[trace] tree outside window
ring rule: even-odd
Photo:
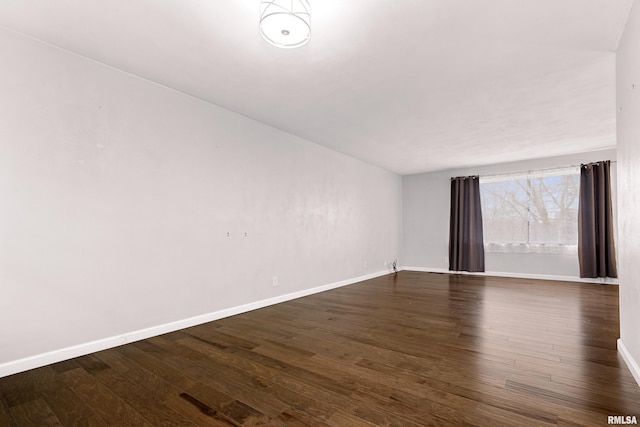
[[[482,178],[480,182],[485,249],[489,252],[543,253],[577,253],[577,221],[579,182],[579,172],[577,168],[562,170]]]

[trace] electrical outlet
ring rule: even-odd
[[[445,264],[448,264],[449,263],[449,259],[450,258],[446,257],[444,259]]]
[[[388,260],[385,260],[384,262],[384,266],[387,267],[389,264]]]
[[[277,287],[279,283],[278,282],[278,276],[273,276],[272,282],[272,286],[275,287]]]
[[[363,268],[367,268],[367,261],[365,261],[367,260],[363,261]]]

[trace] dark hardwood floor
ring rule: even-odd
[[[430,425],[511,426],[606,426],[608,415],[634,415],[640,420],[640,390],[616,350],[618,334],[618,287],[575,283],[408,272],[372,280],[97,353],[0,379],[0,426],[90,425],[101,426],[275,425],[346,426],[373,425],[418,426]]]

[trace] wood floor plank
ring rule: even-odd
[[[138,381],[139,386],[147,388],[160,385],[153,390],[158,394],[158,399],[189,418],[198,425],[206,425],[221,426],[238,425],[235,421],[231,420],[221,412],[221,409],[232,403],[233,398],[215,389],[197,381],[189,377],[182,372],[167,365],[149,354],[139,350],[134,346],[124,346],[114,350],[126,360],[129,365],[133,364],[135,368],[126,372]],[[169,385],[164,387],[161,382]],[[102,353],[99,357],[105,357]]]
[[[78,359],[78,363],[88,372],[104,386],[153,425],[180,426],[193,426],[194,424],[162,402],[155,399],[152,392],[148,392],[145,388],[140,387],[126,377],[120,374],[94,355],[88,355]]]
[[[193,349],[204,353],[216,360],[217,368],[222,370],[239,369],[247,374],[247,380],[271,396],[288,403],[294,411],[300,413],[311,414],[320,419],[335,405],[356,407],[358,403],[350,398],[350,394],[356,389],[348,387],[344,381],[333,381],[328,378],[264,356],[242,347],[230,347],[227,352],[220,349],[217,345],[209,346],[205,343],[192,340],[188,335],[176,341]]]
[[[0,379],[0,399],[4,400],[9,407],[12,407],[24,403],[35,400],[39,398],[39,394],[34,386],[30,370],[21,374],[13,375],[6,377]]]
[[[607,426],[607,415],[640,415],[640,389],[615,347],[619,336],[618,287],[592,284],[434,273],[400,272],[167,334],[0,379],[0,426],[62,425],[121,426],[189,425],[208,426],[479,426]]]
[[[14,427],[18,426],[17,422],[14,417],[11,413],[8,406],[4,400],[5,399],[0,399],[0,425],[3,426]]]
[[[152,426],[152,424],[145,419],[129,405],[118,397],[107,387],[101,384],[87,372],[82,369],[75,369],[64,372],[61,376],[63,382],[109,425],[119,425]]]
[[[378,425],[364,420],[363,419],[351,414],[339,410],[333,413],[327,423],[332,426],[339,426],[362,427],[370,427]]]
[[[244,375],[240,370],[235,369],[219,370],[219,364],[214,360],[209,360],[206,355],[184,346],[178,345],[160,337],[149,339],[152,344],[165,351],[155,354],[163,361],[176,369],[183,370],[185,374],[226,394],[232,396],[238,401],[242,402],[257,411],[269,416],[275,417],[289,406],[259,388],[268,387],[268,384],[256,382],[251,376]]]
[[[10,410],[18,425],[22,426],[25,425],[50,426],[61,426],[63,425],[46,403],[41,397],[33,400],[12,406]]]
[[[281,421],[284,425],[294,427],[301,427],[305,426],[312,427],[328,427],[331,425],[321,420],[320,419],[312,416],[308,413],[294,408],[292,408],[282,412],[278,417],[278,420]]]
[[[56,375],[50,377],[50,381],[43,381],[36,385],[37,389],[41,394],[43,398],[54,413],[63,425],[78,425],[80,424],[88,426],[107,426],[108,424],[101,418]],[[55,373],[52,368],[51,373]],[[82,419],[82,423],[77,421]]]

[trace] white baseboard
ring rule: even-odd
[[[110,337],[60,349],[0,364],[0,378],[21,372],[111,348],[201,324],[291,300],[345,286],[389,274],[389,271],[383,271],[320,286],[270,298],[197,316]]]
[[[439,273],[458,274],[486,276],[506,277],[528,279],[551,280],[558,281],[581,282],[587,283],[608,284],[618,285],[618,279],[610,278],[584,278],[569,276],[531,274],[527,273],[507,272],[496,272],[490,271],[477,273],[475,272],[457,271],[455,272],[442,268],[420,267],[404,266],[400,269],[408,271],[427,272]]]
[[[626,364],[637,383],[640,387],[640,366],[634,359],[629,352],[624,344],[621,339],[617,339],[617,347],[619,352]]]

